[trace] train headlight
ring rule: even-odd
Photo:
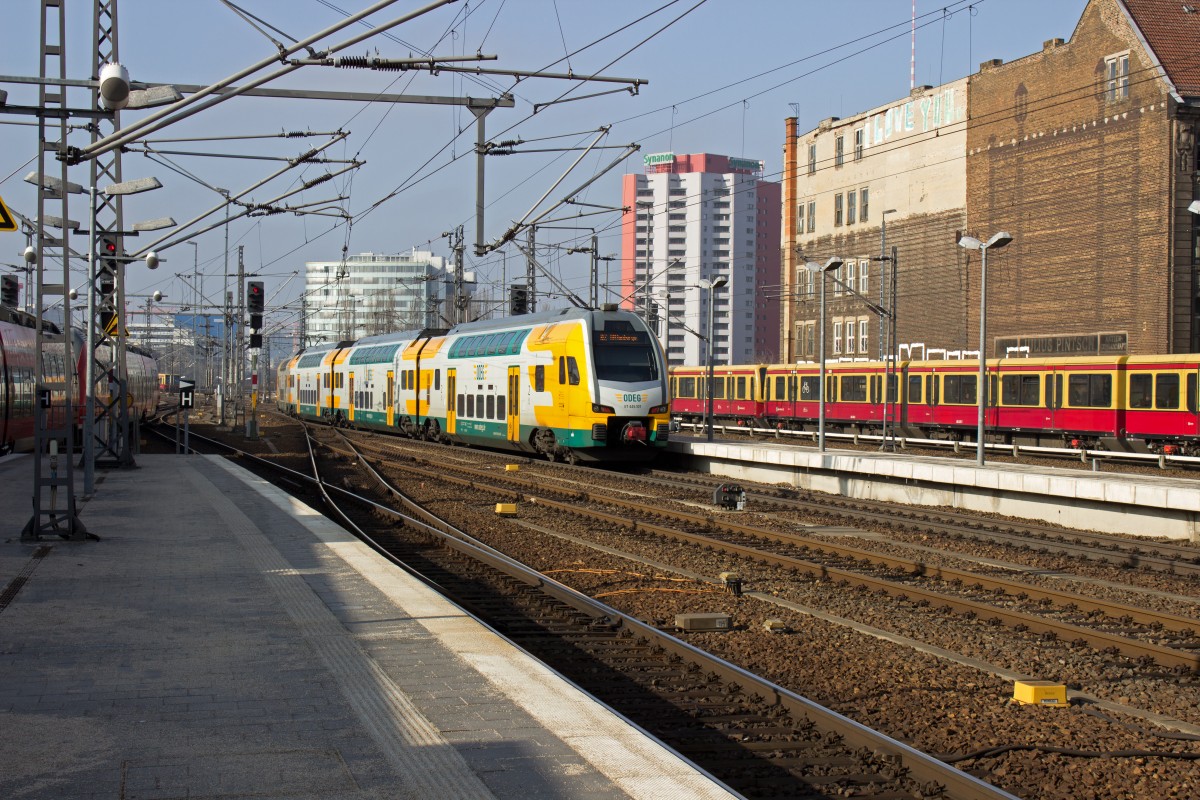
[[[592,405],[592,412],[598,414],[615,414],[615,409],[612,407],[594,403]]]
[[[656,414],[664,414],[668,412],[669,405],[663,404],[665,405],[661,405],[653,407],[649,410],[649,414],[653,415]]]

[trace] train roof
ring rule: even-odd
[[[586,308],[568,307],[542,312],[460,324],[448,330],[448,335],[460,335],[514,328],[521,328],[542,324],[578,320],[594,323],[595,319],[632,319],[641,322],[641,317],[628,310],[597,310]]]
[[[447,328],[425,328],[399,332],[374,335],[361,338],[352,344],[356,347],[366,345],[385,344],[410,341],[420,338],[428,338],[447,334]]]

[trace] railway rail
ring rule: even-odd
[[[348,528],[386,556],[450,593],[499,629],[513,631],[514,641],[585,687],[748,797],[811,796],[845,796],[890,798],[1014,798],[1010,794],[940,760],[886,736],[517,563],[411,501],[373,469],[374,479],[405,507],[403,512],[322,478],[318,458],[307,437],[313,477],[239,451],[238,457],[281,476],[290,484],[312,487]],[[450,559],[432,557],[428,547],[378,533],[370,517],[378,517],[433,538],[455,555]],[[229,451],[236,448],[192,433],[197,443]],[[357,464],[369,469],[366,459],[351,448]],[[360,512],[341,508],[351,502]]]

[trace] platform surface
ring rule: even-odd
[[[80,505],[80,518],[101,541],[21,543],[20,530],[31,515],[33,461],[27,457],[0,460],[0,690],[0,798],[455,798],[714,798],[734,795],[624,720],[589,698],[308,508],[219,457],[140,455],[138,469],[101,472],[95,496]]]

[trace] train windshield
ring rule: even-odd
[[[604,330],[595,332],[594,355],[597,378],[602,381],[625,382],[635,383],[656,381],[660,378],[658,358],[646,332],[633,330]]]

